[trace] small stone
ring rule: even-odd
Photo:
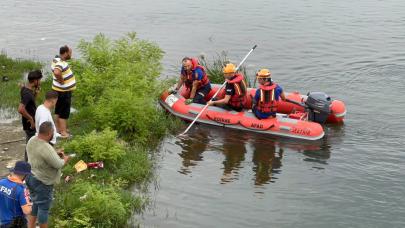
[[[3,148],[3,151],[6,151],[10,148],[5,147],[7,148]]]

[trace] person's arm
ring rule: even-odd
[[[280,94],[280,98],[284,101],[286,101],[286,99],[283,89],[279,86],[277,86],[277,90],[278,89]]]
[[[198,87],[201,83],[201,81],[203,77],[203,73],[201,69],[197,69],[195,72],[195,76],[194,74],[196,80],[194,80],[192,85],[192,89],[190,93],[190,99],[193,99],[194,98]]]
[[[31,129],[34,129],[35,125],[35,122],[33,118],[27,111],[24,104],[20,103],[18,108],[18,112],[24,117],[28,120],[31,125]]]
[[[280,98],[284,101],[286,101],[286,98],[284,92],[282,91],[280,95]]]
[[[62,151],[62,159],[51,145],[47,144],[46,146],[46,150],[47,150],[46,154],[44,157],[46,163],[53,167],[53,168],[58,169],[62,168],[67,162],[69,158],[69,157],[64,155]]]
[[[26,107],[31,100],[36,99],[30,95],[26,93],[25,93],[22,98],[18,108],[18,112],[25,118],[28,120],[31,126],[31,129],[34,129],[35,127],[35,122],[34,117],[30,115],[27,111],[25,107]]]
[[[179,90],[183,83],[184,83],[183,77],[181,74],[180,77],[175,89],[175,90]]]
[[[22,210],[25,215],[30,215],[32,210],[32,203],[28,203],[22,206],[21,207]]]
[[[233,84],[227,83],[225,89],[225,96],[224,98],[219,100],[213,101],[212,100],[208,102],[208,105],[223,104],[227,104],[229,101],[231,97],[234,93],[235,92],[234,89]]]
[[[19,200],[21,207],[22,210],[25,215],[27,215],[31,214],[32,208],[32,202],[30,202],[29,197],[29,193],[27,188],[23,188],[25,189],[21,192],[18,200]]]
[[[56,66],[53,70],[53,73],[57,80],[60,84],[64,84],[64,81],[62,75],[62,70],[60,66]]]
[[[260,98],[260,89],[257,89],[255,95],[252,99],[252,109],[254,109],[254,108],[257,104]]]
[[[63,159],[65,164],[67,163],[70,158],[70,157],[65,155],[64,153],[64,149],[62,148],[60,149],[58,149],[57,153],[59,157]]]
[[[227,104],[229,101],[231,97],[231,95],[225,95],[225,97],[224,98],[219,100],[213,101],[212,100],[208,102],[208,105],[212,105],[223,104]]]

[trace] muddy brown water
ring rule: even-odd
[[[345,102],[348,110],[346,123],[342,126],[325,126],[326,137],[318,142],[302,142],[207,126],[197,125],[190,131],[189,138],[181,139],[171,135],[164,139],[156,157],[155,180],[150,186],[151,204],[142,215],[134,217],[146,227],[400,227],[405,227],[405,180],[404,122],[405,104],[405,2],[400,0],[379,1],[375,0],[344,1],[321,0],[261,1],[257,0],[207,1],[120,0],[116,1],[72,0],[59,4],[56,11],[54,0],[2,0],[0,4],[0,47],[13,57],[27,57],[49,62],[61,44],[76,45],[81,38],[91,39],[98,31],[115,38],[129,31],[136,31],[140,38],[153,40],[166,52],[163,62],[166,67],[162,77],[178,75],[178,62],[184,56],[205,53],[208,58],[223,50],[228,51],[229,58],[235,62],[239,61],[255,43],[258,47],[245,64],[251,73],[261,67],[270,67],[274,79],[287,91],[322,91]]]

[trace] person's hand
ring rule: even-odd
[[[63,86],[64,82],[63,78],[58,78],[57,81],[61,84],[62,84]]]
[[[65,156],[65,154],[62,159],[64,160],[65,164],[69,161],[70,157],[69,156]]]
[[[170,90],[169,93],[170,94],[177,94],[178,90],[176,89],[172,89],[174,90]]]
[[[60,158],[64,159],[64,157],[66,157],[64,153],[64,150],[62,149],[58,149],[57,151],[57,155],[58,154]]]
[[[190,98],[186,100],[185,103],[187,105],[191,104],[193,101],[193,100],[194,99]]]
[[[33,129],[35,129],[35,123],[33,119],[31,118],[28,120],[30,124],[30,128]]]
[[[35,98],[40,92],[41,90],[41,87],[39,86],[37,87],[35,87],[34,90],[34,94]]]
[[[215,103],[215,101],[210,100],[210,102],[209,100],[207,104],[210,106],[214,105]]]

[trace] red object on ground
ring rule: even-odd
[[[93,169],[103,168],[104,166],[103,162],[101,161],[97,161],[99,162],[91,162],[87,163],[88,168],[95,168]]]

